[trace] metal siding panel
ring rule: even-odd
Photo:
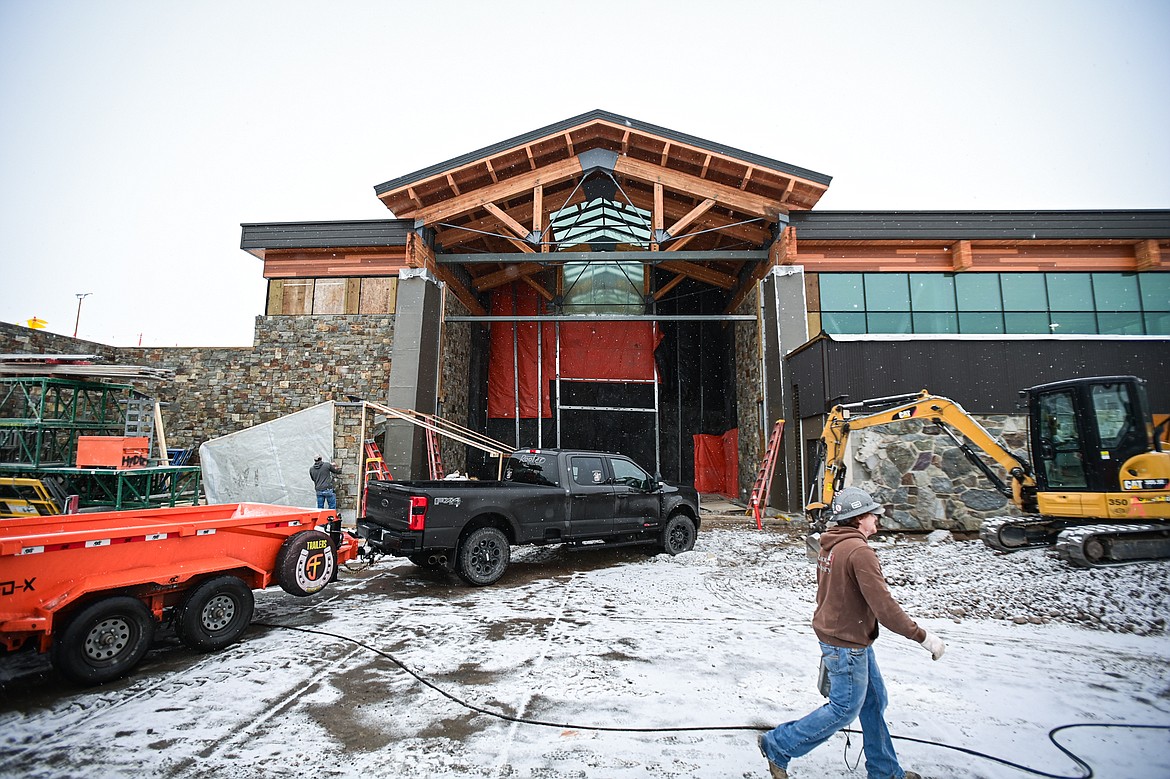
[[[955,400],[971,413],[1017,413],[1018,391],[1029,386],[1071,378],[1110,375],[1135,375],[1146,379],[1152,412],[1170,414],[1170,340],[981,340],[836,341],[827,338],[823,340],[825,366],[830,377],[828,393],[849,395],[849,401],[928,390]],[[795,380],[815,385],[817,350],[809,349],[797,353],[791,363]],[[816,398],[802,386],[802,408],[809,416],[821,410],[827,392]]]

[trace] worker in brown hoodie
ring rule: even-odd
[[[836,524],[821,535],[817,569],[817,604],[812,623],[820,644],[823,664],[829,679],[828,703],[801,719],[783,724],[757,738],[760,750],[767,759],[772,779],[787,779],[788,761],[811,751],[860,715],[863,734],[868,779],[921,779],[920,774],[905,771],[898,762],[884,717],[887,695],[872,647],[879,634],[879,625],[919,643],[937,660],[942,656],[946,645],[936,636],[918,626],[895,601],[888,588],[876,556],[866,540],[877,532],[884,509],[862,490],[850,487],[838,491],[830,505],[830,521]]]

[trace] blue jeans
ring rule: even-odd
[[[322,509],[328,504],[329,509],[336,510],[337,507],[335,491],[331,488],[326,490],[320,490],[316,491],[317,503],[317,508]]]
[[[871,779],[903,779],[905,772],[899,765],[883,714],[887,704],[887,695],[872,648],[851,649],[832,646],[821,642],[820,647],[830,681],[830,695],[828,703],[799,720],[782,724],[764,735],[763,748],[769,760],[786,769],[790,760],[808,753],[860,716],[863,733],[867,775]]]

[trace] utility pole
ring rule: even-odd
[[[75,323],[75,329],[73,335],[74,339],[78,337],[78,332],[81,308],[81,306],[83,299],[93,293],[75,293],[75,295],[78,299],[78,305]]]

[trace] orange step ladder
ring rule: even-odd
[[[365,466],[363,475],[361,501],[361,516],[365,515],[367,493],[366,486],[370,479],[375,479],[383,481],[389,481],[394,480],[385,464],[381,451],[376,442],[372,440],[364,442],[365,458]]]
[[[431,480],[442,480],[445,475],[444,468],[441,457],[440,442],[437,433],[433,430],[427,427],[426,432],[426,437],[428,453],[429,475]]]
[[[782,444],[782,438],[785,422],[782,418],[774,424],[764,456],[749,498],[749,509],[756,519],[758,529],[762,529],[762,514],[767,505],[777,458]]]

